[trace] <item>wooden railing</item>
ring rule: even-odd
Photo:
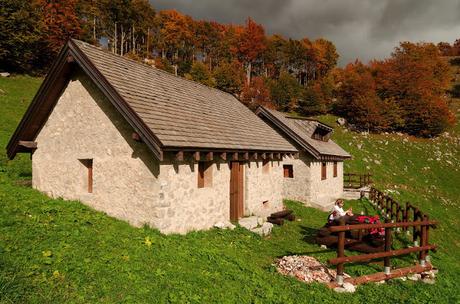
[[[353,279],[350,280],[356,284],[373,281],[379,281],[400,276],[407,275],[408,273],[425,271],[431,268],[431,264],[427,263],[427,257],[428,251],[437,249],[437,245],[429,245],[429,227],[436,228],[437,222],[429,220],[429,217],[418,208],[409,203],[402,206],[395,200],[388,195],[373,187],[369,190],[369,198],[376,209],[380,211],[385,219],[385,223],[375,224],[364,224],[346,225],[343,221],[339,222],[339,226],[330,226],[329,230],[338,234],[337,253],[337,257],[329,260],[330,264],[337,265],[337,275],[336,282],[330,284],[331,287],[343,284],[344,264],[383,258],[384,260],[384,272]],[[358,230],[359,240],[361,240],[362,232],[370,229],[385,229],[384,244],[384,251],[375,253],[356,255],[347,257],[344,253],[345,249],[345,231]],[[419,252],[419,265],[397,270],[391,271],[391,257],[409,254],[415,252]],[[392,232],[395,228],[397,233],[402,230],[409,232],[409,228],[413,228],[412,239],[414,246],[396,250],[392,250]]]
[[[382,214],[385,217],[391,221],[396,222],[401,222],[405,223],[425,220],[429,220],[429,216],[425,214],[417,207],[407,202],[403,207],[395,200],[388,195],[373,187],[369,191],[369,198],[372,203]],[[414,245],[418,245],[421,237],[419,228],[413,225],[412,232],[412,237]],[[407,226],[402,229],[407,232],[409,228]]]
[[[430,264],[425,261],[429,250],[435,250],[437,245],[429,245],[429,227],[436,227],[437,222],[428,220],[409,222],[391,223],[387,218],[386,223],[376,224],[367,224],[345,225],[343,219],[339,226],[328,227],[330,231],[338,233],[337,257],[327,261],[331,264],[337,266],[337,271],[336,282],[330,286],[342,285],[344,282],[343,273],[344,275],[344,264],[349,263],[367,261],[384,258],[384,272],[362,278],[352,279],[348,280],[355,284],[373,281],[380,281],[385,279],[392,278],[412,272],[419,272],[427,270],[431,268]],[[381,252],[349,256],[345,256],[345,231],[358,230],[380,229],[385,228],[385,240],[384,251]],[[419,247],[412,247],[396,250],[392,250],[392,230],[395,228],[407,228],[410,227],[420,227],[421,235],[421,242]],[[419,265],[394,271],[391,271],[391,258],[397,256],[409,254],[414,252],[419,252]]]
[[[352,188],[357,189],[372,184],[372,178],[371,180],[372,175],[369,173],[362,174],[354,173],[344,173],[344,187],[347,188]]]

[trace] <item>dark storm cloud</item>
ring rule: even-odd
[[[312,39],[323,37],[334,42],[341,57],[340,62],[343,64],[358,58],[364,61],[374,58],[382,58],[388,56],[399,41],[446,41],[451,42],[460,37],[460,0],[298,0],[226,0],[222,1],[214,0],[152,0],[151,2],[156,9],[176,9],[197,19],[214,20],[225,23],[243,23],[248,16],[263,24],[269,34],[278,33],[290,37],[297,38],[308,37]]]

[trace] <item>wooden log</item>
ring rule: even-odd
[[[378,282],[384,280],[392,279],[394,278],[406,276],[413,273],[420,273],[431,270],[434,267],[428,262],[425,266],[417,265],[391,270],[390,274],[386,274],[382,272],[375,273],[354,278],[348,278],[343,281],[354,285],[358,285],[367,283],[372,282]],[[330,288],[334,288],[340,286],[335,282],[331,282],[326,285]]]
[[[261,157],[264,161],[267,157],[266,153],[262,153],[261,156]]]
[[[346,263],[365,261],[387,257],[391,257],[403,255],[415,252],[419,252],[425,250],[433,250],[437,248],[437,245],[426,245],[428,246],[413,247],[396,250],[391,250],[388,252],[382,252],[374,253],[359,255],[344,257],[346,256],[334,258],[328,260],[328,264],[335,265]]]
[[[258,158],[258,153],[256,152],[254,152],[252,156],[253,160],[257,160]]]
[[[283,218],[293,213],[293,210],[286,209],[288,210],[285,210],[273,213],[269,216],[272,218]]]
[[[290,214],[286,216],[285,219],[289,220],[290,221],[295,221],[296,218],[294,214]]]
[[[267,220],[267,222],[278,225],[280,225],[280,226],[284,224],[284,219],[282,218],[274,218],[268,217]]]

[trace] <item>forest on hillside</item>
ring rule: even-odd
[[[438,44],[402,42],[386,60],[373,60],[368,65],[357,61],[342,68],[337,67],[338,54],[333,43],[323,38],[313,39],[306,38],[294,39],[275,34],[267,34],[263,26],[249,17],[244,24],[224,24],[213,21],[197,20],[174,10],[156,11],[147,0],[31,0],[4,0],[0,9],[0,69],[19,73],[44,74],[61,47],[71,37],[104,47],[113,53],[146,63],[175,74],[231,93],[253,110],[260,105],[305,115],[332,113],[345,117],[357,129],[377,132],[388,131],[398,131],[421,136],[434,136],[440,134],[455,123],[455,118],[449,109],[449,93],[452,77],[448,64],[444,56],[460,56],[460,39],[452,44],[444,42]]]

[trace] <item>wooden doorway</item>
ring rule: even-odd
[[[230,167],[231,165],[230,190],[230,220],[234,221],[240,219],[244,214],[244,163],[238,162],[231,162]]]

